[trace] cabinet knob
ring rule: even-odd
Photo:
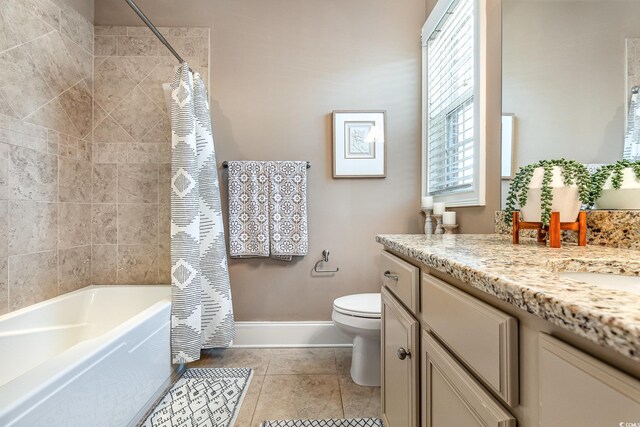
[[[408,357],[409,358],[411,358],[411,353],[405,349],[403,348],[399,348],[397,351],[397,356],[400,360],[404,360]]]
[[[399,280],[399,276],[395,274],[393,274],[388,270],[387,270],[383,273],[384,277],[385,277],[392,280],[397,281]]]

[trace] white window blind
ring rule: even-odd
[[[468,190],[474,186],[474,164],[476,156],[474,134],[474,0],[459,0],[453,2],[427,40],[427,119],[426,123],[427,149],[428,192],[433,195],[446,194]]]

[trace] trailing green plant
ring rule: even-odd
[[[527,204],[529,186],[536,168],[543,168],[543,176],[541,192],[541,221],[544,226],[550,225],[549,224],[553,199],[553,193],[551,185],[553,177],[553,167],[560,167],[564,185],[569,186],[576,184],[578,188],[579,199],[584,204],[589,204],[591,199],[591,177],[586,167],[582,164],[573,160],[559,159],[552,160],[543,160],[536,163],[521,167],[515,175],[511,182],[506,202],[505,217],[505,222],[511,226],[513,212],[517,211],[516,206],[522,207]]]
[[[610,176],[611,178],[611,183],[613,188],[617,190],[621,188],[622,183],[624,176],[624,171],[627,167],[632,169],[637,180],[640,180],[640,161],[620,160],[615,163],[601,166],[592,176],[591,192],[590,197],[589,206],[592,207],[602,194],[603,188]]]

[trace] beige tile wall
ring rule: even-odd
[[[94,284],[153,284],[170,282],[170,204],[171,139],[168,113],[162,83],[171,83],[177,61],[146,27],[106,27],[96,26],[95,31],[94,98],[94,122],[93,193],[91,214],[92,234],[92,280]],[[208,78],[209,30],[197,28],[160,28],[160,30],[195,70]]]
[[[90,284],[91,260],[90,209],[91,205],[92,101],[93,25],[63,1],[37,0],[5,0],[0,3],[0,314],[20,308]]]

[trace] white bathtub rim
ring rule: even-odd
[[[79,289],[59,295],[55,297],[21,308],[2,315],[0,315],[0,321],[8,320],[33,310],[36,309],[45,307],[55,303],[60,300],[69,298],[69,297],[79,293],[85,293],[88,291],[103,289],[134,289],[157,288],[170,288],[171,285],[163,284],[156,285],[89,285]]]
[[[97,337],[90,338],[74,345],[57,355],[52,359],[41,364],[8,382],[0,386],[0,421],[9,414],[19,408],[25,406],[35,407],[39,404],[49,395],[64,385],[74,377],[80,374],[106,356],[121,347],[121,345],[114,346],[114,342],[127,333],[142,325],[140,320],[166,314],[166,325],[170,320],[170,295],[146,308],[112,329]],[[26,308],[31,309],[43,306],[72,293],[68,293]],[[71,375],[62,385],[52,390],[52,386]],[[90,289],[103,288],[111,288],[115,286],[91,286]],[[146,288],[165,285],[141,285],[135,287]],[[74,292],[85,291],[90,287],[86,287]],[[132,286],[122,285],[123,289]],[[29,412],[24,411],[20,418]],[[38,403],[30,403],[31,399]],[[46,378],[45,383],[40,380]],[[72,371],[77,371],[73,376]]]

